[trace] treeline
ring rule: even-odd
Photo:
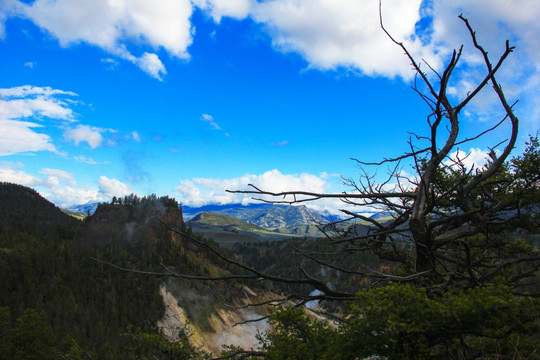
[[[160,204],[168,208],[178,208],[178,202],[173,198],[166,196],[159,197],[155,194],[144,196],[142,198],[137,195],[132,193],[123,197],[119,197],[113,196],[111,201],[111,205],[137,205],[154,206]]]

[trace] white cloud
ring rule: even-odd
[[[25,85],[23,86],[19,86],[17,87],[0,89],[0,97],[13,98],[25,98],[34,95],[42,95],[49,98],[55,95],[62,95],[77,96],[77,94],[73,92],[60,90],[49,87],[40,87],[29,85]]]
[[[461,150],[457,150],[449,155],[449,159],[446,160],[444,164],[459,171],[457,167],[459,162],[464,166],[466,170],[477,169],[481,169],[487,163],[490,158],[490,152],[476,148],[471,148],[467,153]],[[498,152],[496,150],[496,155]]]
[[[40,151],[46,151],[57,152],[57,150],[52,143],[51,139],[48,135],[39,133],[33,130],[33,129],[42,127],[41,125],[31,122],[11,120],[0,120],[0,156],[13,155],[13,154]]]
[[[132,41],[147,45],[153,48],[163,48],[172,56],[185,59],[190,58],[187,49],[192,42],[192,29],[190,18],[192,11],[192,5],[190,0],[155,0],[151,2],[143,0],[117,0],[111,1],[105,0],[83,1],[59,0],[55,1],[43,0],[37,0],[30,4],[19,2],[13,8],[19,16],[25,16],[55,37],[63,47],[83,42],[99,47],[113,55],[131,61],[153,77],[160,79],[166,73],[163,64],[156,55],[146,52],[139,56],[133,55],[127,48],[128,43]]]
[[[36,63],[34,62],[27,62],[24,64],[24,68],[25,67],[32,69],[35,67]]]
[[[39,171],[43,176],[34,176],[22,170],[23,165],[5,162],[0,165],[0,181],[10,182],[34,188],[40,192],[45,198],[63,208],[75,205],[85,204],[89,202],[108,202],[114,196],[123,196],[133,193],[129,186],[115,179],[111,179],[105,176],[101,176],[97,182],[98,188],[87,185],[78,186],[72,173],[63,170],[46,168]]]
[[[343,0],[314,0],[310,1],[294,0],[276,0],[257,3],[253,8],[252,16],[256,21],[265,25],[275,47],[285,52],[293,51],[302,55],[312,67],[326,70],[341,67],[350,68],[371,76],[381,75],[390,77],[399,76],[410,78],[413,74],[410,69],[409,61],[404,57],[401,50],[386,37],[379,25],[379,16],[378,1],[368,0],[353,1]],[[422,52],[422,57],[432,58],[431,54],[420,46],[419,40],[414,37],[416,23],[420,18],[419,12],[421,0],[395,0],[383,7],[383,12],[386,25],[395,38],[405,43],[413,52]]]
[[[99,61],[103,64],[110,70],[116,69],[119,64],[120,63],[116,60],[111,58],[103,58]]]
[[[201,118],[200,119],[205,122],[208,122],[213,129],[217,130],[221,130],[221,127],[217,124],[212,116],[208,114],[202,114]]]
[[[76,186],[73,175],[64,171],[55,169],[43,169],[42,173],[46,176],[42,177],[33,176],[22,170],[22,166],[7,163],[3,163],[0,167],[0,180],[8,182],[15,183],[37,189],[41,194],[49,200],[62,207],[78,204],[83,204],[92,201],[99,201],[103,196],[96,191],[85,187],[81,188]]]
[[[44,168],[41,172],[49,176],[53,176],[60,179],[73,181],[74,180],[74,176],[70,173],[63,170],[56,169]]]
[[[229,17],[237,19],[242,19],[248,16],[250,12],[252,5],[252,1],[248,0],[193,0],[193,3],[200,8],[210,13],[210,14],[216,23],[220,22],[222,17]]]
[[[432,43],[437,44],[442,54],[463,44],[465,49],[463,61],[469,66],[458,74],[458,83],[454,84],[461,99],[466,93],[465,88],[471,88],[471,83],[478,83],[486,72],[481,56],[472,46],[470,37],[462,21],[457,18],[457,14],[463,14],[470,22],[480,43],[488,52],[493,63],[504,51],[504,41],[508,39],[511,45],[516,47],[513,54],[509,56],[497,76],[510,102],[521,99],[516,109],[521,119],[522,130],[534,134],[540,122],[540,114],[538,110],[538,94],[540,90],[540,81],[538,73],[540,69],[540,25],[537,20],[540,16],[540,1],[522,1],[518,3],[502,0],[489,1],[489,7],[483,0],[472,0],[468,1],[452,2],[439,1],[433,10]],[[471,110],[482,120],[487,120],[502,113],[495,107],[500,102],[489,88],[474,99]]]
[[[40,179],[25,172],[20,169],[23,166],[4,163],[0,167],[0,180],[4,182],[9,182],[31,187],[38,185],[42,182]]]
[[[78,95],[69,91],[58,90],[50,87],[40,87],[29,85],[0,89],[0,156],[39,151],[50,151],[59,154],[64,154],[58,151],[50,135],[45,133],[52,127],[62,129],[65,139],[78,145],[82,142],[86,142],[93,149],[103,144],[104,140],[103,134],[107,132],[115,132],[114,130],[84,125],[74,125],[76,116],[72,107],[79,103],[71,98]],[[137,141],[141,138],[134,132],[131,136]],[[44,121],[48,119],[58,121]]]
[[[320,176],[305,173],[299,174],[283,174],[277,170],[271,170],[259,175],[249,174],[240,177],[228,179],[201,178],[197,178],[190,180],[181,180],[179,185],[174,189],[179,195],[178,200],[184,204],[190,206],[201,206],[207,204],[221,204],[240,203],[245,205],[251,203],[255,203],[259,201],[252,199],[253,195],[245,194],[235,194],[226,192],[226,190],[254,190],[247,185],[250,183],[266,191],[277,192],[298,190],[319,193],[329,191],[332,186],[324,174]],[[343,208],[344,204],[338,199],[325,199],[320,201],[304,203],[306,206],[319,211],[327,210],[333,213],[339,213],[338,209]],[[271,200],[283,200],[275,198]]]
[[[15,119],[36,116],[41,116],[68,121],[73,120],[73,112],[66,101],[68,97],[78,96],[75,93],[61,90],[53,89],[49,87],[39,87],[27,85],[17,87],[0,89],[0,119]]]
[[[157,79],[157,80],[162,81],[163,77],[166,73],[166,70],[163,64],[159,58],[156,54],[150,53],[145,52],[138,60],[137,58],[136,64],[144,71],[151,76]]]
[[[131,194],[133,192],[129,186],[115,179],[110,179],[105,176],[100,176],[99,180],[97,181],[100,191],[105,197],[109,199],[115,196],[123,196]]]
[[[79,156],[74,156],[73,159],[77,162],[95,165],[100,163],[98,162],[92,158],[89,158],[85,156],[81,155]]]
[[[537,20],[540,15],[540,3],[536,1],[522,1],[518,4],[504,0],[494,0],[489,2],[489,7],[484,0],[469,0],[457,2],[437,2],[434,9],[433,34],[433,40],[437,42],[446,43],[448,47],[455,48],[462,44],[470,44],[469,36],[461,20],[457,19],[457,15],[462,14],[469,20],[476,31],[480,42],[486,46],[490,54],[501,53],[504,49],[504,40],[509,39],[511,43],[518,46],[518,51],[523,54],[528,54],[529,60],[535,62],[537,68],[540,68],[540,45],[538,41],[540,34],[540,25]]]
[[[93,149],[100,146],[102,144],[103,140],[102,132],[106,131],[106,129],[84,125],[79,125],[74,128],[67,128],[64,132],[64,136],[66,140],[70,140],[74,142],[74,144],[78,146],[82,142],[86,142]]]
[[[5,26],[4,24],[7,19],[11,16],[15,16],[15,10],[18,4],[19,3],[15,0],[2,0],[4,1],[0,1],[0,40],[4,39],[6,35],[5,32]]]

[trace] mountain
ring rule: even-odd
[[[79,221],[63,212],[56,206],[42,197],[37,191],[27,187],[15,184],[2,182],[0,185],[0,228],[3,233],[22,231],[38,236],[57,236],[56,231],[68,232],[68,229],[78,226]]]
[[[75,213],[81,213],[86,215],[89,214],[93,214],[96,210],[99,204],[99,202],[89,202],[89,203],[81,205],[76,205],[69,207],[64,210],[68,210]]]
[[[206,211],[198,214],[185,224],[191,228],[193,232],[200,233],[215,240],[221,246],[229,248],[235,243],[242,242],[258,242],[264,240],[271,241],[282,240],[285,238],[295,237],[300,236],[295,234],[281,233],[276,231],[272,231],[244,221],[239,220],[230,216],[214,212],[210,212]]]
[[[210,204],[198,207],[194,207],[185,205],[182,205],[182,210],[185,218],[187,221],[199,213],[204,212],[209,212],[222,213],[240,211],[249,211],[259,209],[264,209],[273,206],[272,204],[262,203],[255,203],[244,205],[237,203],[232,204],[226,204],[222,205],[218,204]]]
[[[244,230],[245,231],[265,231],[265,229],[255,225],[237,219],[230,216],[224,215],[219,213],[206,211],[198,214],[188,222],[189,225],[194,226],[201,228],[207,227],[210,228],[220,228],[225,230],[236,231]]]
[[[209,205],[197,208],[186,206],[182,207],[185,218],[189,219],[201,212],[209,211],[225,215],[268,229],[275,229],[284,227],[308,225],[318,222],[324,222],[327,220],[322,215],[313,211],[302,205],[298,206],[275,204],[251,204],[247,205],[235,204],[229,204],[227,205]]]

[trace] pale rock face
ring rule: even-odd
[[[255,308],[237,309],[232,306],[230,310],[220,309],[216,309],[216,313],[211,315],[209,321],[214,332],[206,332],[199,329],[197,325],[187,317],[186,311],[180,307],[176,298],[167,289],[165,284],[161,284],[159,292],[163,299],[166,309],[165,313],[162,319],[157,322],[157,326],[169,339],[174,340],[178,339],[179,335],[183,333],[187,335],[190,342],[195,348],[208,352],[218,354],[223,350],[222,345],[234,345],[239,346],[245,349],[257,349],[258,343],[255,337],[256,333],[263,333],[272,329],[266,320],[236,325],[238,323],[263,317],[264,315],[257,312]],[[246,299],[258,296],[251,290],[245,287]]]

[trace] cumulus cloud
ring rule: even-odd
[[[89,145],[91,149],[94,149],[102,144],[103,140],[103,136],[101,134],[108,130],[100,128],[83,125],[79,125],[73,128],[67,128],[64,132],[64,138],[69,141],[73,141],[75,145],[79,145],[81,142],[85,142]]]
[[[115,196],[124,196],[133,193],[129,185],[127,185],[120,181],[115,179],[110,179],[105,176],[100,176],[98,182],[99,190],[105,197],[109,199]]]
[[[278,170],[275,169],[259,175],[249,174],[239,177],[227,179],[205,178],[197,178],[189,180],[181,180],[179,185],[174,189],[178,194],[178,200],[184,204],[190,206],[199,206],[216,203],[221,204],[240,203],[245,205],[258,202],[252,198],[252,195],[246,194],[235,194],[226,192],[226,190],[253,190],[247,184],[252,184],[267,191],[277,192],[297,190],[317,193],[328,192],[332,185],[327,177],[305,173],[297,174],[283,174]],[[320,211],[328,210],[332,213],[338,213],[340,208],[344,208],[344,204],[338,199],[326,199],[321,201],[304,203],[311,208]]]
[[[540,16],[540,2],[525,1],[518,4],[502,0],[491,1],[488,6],[481,0],[454,2],[435,2],[430,10],[433,16],[433,23],[431,27],[431,42],[438,45],[441,55],[447,54],[450,49],[457,48],[463,43],[466,51],[462,61],[469,67],[458,73],[458,81],[451,90],[457,93],[458,97],[463,98],[474,83],[478,83],[485,74],[485,66],[480,54],[472,48],[470,37],[462,21],[455,16],[461,13],[468,19],[475,30],[479,41],[485,48],[494,62],[504,50],[504,42],[507,38],[511,45],[516,47],[514,54],[508,57],[505,64],[498,73],[498,79],[511,102],[519,98],[520,102],[516,109],[521,115],[523,130],[530,132],[536,131],[540,118],[538,97],[534,95],[540,91],[540,45],[537,40],[540,36],[540,25],[537,20]],[[500,102],[493,92],[487,89],[475,98],[471,109],[482,120],[488,120],[495,114],[499,115],[494,106]]]
[[[162,81],[163,77],[166,73],[165,67],[159,58],[156,54],[150,53],[145,52],[141,57],[136,60],[136,64],[144,71],[151,76],[155,78],[160,81]]]
[[[277,170],[272,170],[259,175],[247,174],[240,177],[228,179],[202,178],[196,178],[192,180],[184,180],[180,181],[180,185],[175,188],[181,196],[181,201],[187,205],[199,206],[210,203],[228,204],[229,203],[241,203],[245,204],[254,202],[250,195],[228,193],[224,190],[247,190],[250,183],[267,191],[278,192],[292,190],[299,190],[317,192],[323,192],[328,185],[326,181],[317,176],[305,173],[299,174],[283,174]]]
[[[250,12],[252,5],[252,0],[193,0],[193,3],[200,8],[208,12],[217,24],[220,22],[222,17],[229,17],[237,19],[242,19],[248,16]]]
[[[0,156],[11,155],[19,153],[42,151],[58,152],[50,136],[40,132],[46,127],[40,123],[44,117],[69,123],[73,121],[74,114],[70,106],[71,98],[78,95],[72,92],[37,86],[26,85],[16,87],[0,89]],[[32,117],[33,121],[22,120]]]
[[[105,197],[110,199],[114,196],[123,196],[131,194],[133,192],[129,186],[116,179],[110,179],[105,176],[100,176],[99,180],[97,181],[100,191]]]
[[[160,80],[166,72],[164,65],[155,53],[144,52],[140,55],[134,55],[128,49],[128,43],[135,41],[155,49],[161,48],[174,57],[186,59],[190,57],[186,49],[192,42],[192,29],[190,18],[193,8],[190,0],[156,0],[151,2],[140,0],[133,1],[129,0],[108,1],[104,0],[86,1],[56,0],[58,1],[37,0],[29,4],[12,1],[11,12],[27,18],[56,38],[63,47],[83,42],[99,47],[113,55],[130,61],[155,78]]]
[[[540,3],[533,1],[520,2],[518,6],[514,3],[503,0],[491,0],[488,7],[483,0],[470,0],[457,2],[438,2],[432,6],[433,17],[432,36],[434,41],[446,43],[449,48],[455,48],[464,43],[470,45],[469,36],[462,22],[458,19],[456,14],[462,14],[469,19],[476,30],[479,41],[485,45],[490,53],[500,53],[504,47],[503,39],[509,39],[514,45],[518,44],[518,51],[523,54],[527,53],[530,61],[534,62],[537,68],[540,68],[540,45],[537,40],[540,35],[540,25],[537,20],[540,15]],[[477,55],[475,61],[480,61]]]
[[[38,178],[27,173],[22,170],[22,164],[13,164],[4,162],[0,168],[0,180],[4,182],[9,182],[31,187],[41,184],[41,179]]]
[[[445,165],[449,166],[449,167],[457,169],[458,164],[460,163],[464,166],[466,170],[476,169],[480,169],[486,165],[490,159],[490,151],[482,150],[478,148],[472,148],[467,152],[460,150],[458,150],[450,154],[448,159],[445,161]]]
[[[91,202],[108,202],[114,196],[122,196],[130,194],[133,192],[129,186],[116,179],[111,179],[102,175],[96,183],[98,187],[86,185],[78,185],[73,174],[60,169],[56,169],[46,168],[41,170],[39,176],[31,175],[23,170],[23,164],[4,162],[0,164],[0,181],[10,182],[34,188],[40,192],[45,198],[59,206],[65,208],[74,205],[85,204]]]
[[[13,155],[13,154],[40,151],[46,151],[57,152],[57,150],[53,144],[51,138],[47,135],[36,132],[34,129],[42,127],[41,125],[32,122],[9,120],[0,120],[0,156]]]
[[[368,0],[265,0],[158,0],[151,2],[131,0],[76,2],[69,0],[37,0],[29,4],[14,0],[5,0],[0,7],[0,25],[10,16],[24,16],[56,38],[63,47],[83,42],[99,47],[114,56],[130,61],[158,80],[166,74],[165,67],[156,52],[134,53],[128,49],[132,43],[154,49],[162,49],[176,58],[189,58],[188,49],[192,42],[194,29],[190,19],[195,6],[202,9],[218,24],[224,16],[238,20],[249,18],[261,25],[269,35],[275,48],[285,52],[294,52],[303,56],[312,68],[331,69],[346,67],[369,76],[403,77],[408,79],[413,75],[408,62],[399,48],[392,43],[380,29],[378,1]],[[396,39],[403,42],[417,59],[424,59],[439,70],[450,51],[463,43],[470,44],[469,36],[457,16],[462,13],[469,18],[477,30],[480,40],[490,51],[501,48],[501,39],[509,38],[527,58],[526,64],[540,68],[540,25],[537,20],[540,15],[540,3],[533,1],[520,2],[519,6],[506,0],[494,0],[487,6],[484,0],[437,2],[417,0],[383,1],[383,14],[385,26]],[[479,57],[466,55],[463,60],[473,64]]]
[[[341,0],[315,0],[311,1],[291,0],[278,0],[257,3],[252,12],[253,19],[263,24],[271,36],[273,45],[278,49],[285,52],[296,52],[302,55],[313,68],[325,69],[333,69],[340,66],[358,70],[365,75],[376,76],[380,75],[390,77],[399,76],[410,78],[412,74],[408,60],[404,58],[401,50],[387,38],[380,28],[378,2],[370,0],[353,1]],[[398,41],[403,41],[414,52],[421,52],[422,56],[435,62],[429,48],[422,47],[420,41],[415,35],[415,26],[420,17],[420,8],[421,0],[396,0],[384,7],[384,18],[389,30]]]

